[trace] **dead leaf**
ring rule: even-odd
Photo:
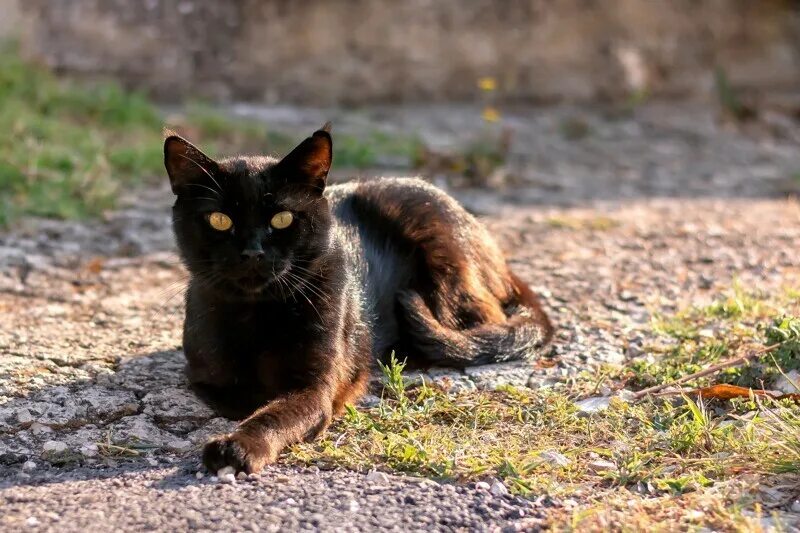
[[[706,399],[729,400],[735,398],[750,398],[751,395],[758,396],[765,396],[777,400],[790,399],[800,403],[800,394],[796,393],[778,395],[762,390],[756,390],[744,387],[726,384],[718,384],[712,386],[695,389],[686,392],[687,394],[698,395]]]
[[[554,358],[544,358],[536,360],[535,365],[538,368],[552,368],[558,364],[558,360]]]
[[[97,275],[102,271],[105,261],[105,259],[101,257],[94,257],[88,261],[85,265],[86,270],[93,274]]]

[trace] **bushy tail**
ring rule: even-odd
[[[553,331],[552,325],[540,306],[538,299],[528,286],[515,277],[519,300],[516,307],[504,323],[487,323],[468,329],[453,329],[440,323],[419,293],[407,290],[398,295],[398,300],[403,309],[411,348],[425,357],[429,363],[457,367],[532,358],[549,342]]]

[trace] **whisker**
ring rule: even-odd
[[[193,183],[189,183],[185,185],[200,187],[208,190],[222,198],[222,194],[218,191],[207,186],[202,184]]]
[[[203,171],[214,183],[218,188],[220,193],[222,192],[222,188],[220,185],[208,170],[207,170],[195,160],[183,154],[176,154],[190,161]]]
[[[218,198],[200,197],[190,197],[192,198],[188,198],[188,200],[206,200],[216,202],[220,201],[219,200]]]
[[[301,287],[309,289],[315,296],[328,303],[330,299],[322,290],[322,289],[312,283],[308,280],[302,278],[290,272],[286,272],[285,276],[286,275],[295,280],[303,286]]]
[[[302,296],[303,296],[316,313],[321,321],[323,321],[323,319],[320,313],[317,308],[313,303],[308,297],[302,289],[302,287],[299,287],[295,286],[296,291]]]

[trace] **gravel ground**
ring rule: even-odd
[[[0,526],[10,531],[30,527],[44,530],[71,531],[91,530],[102,524],[105,530],[175,531],[191,529],[217,529],[233,531],[303,531],[323,529],[342,531],[386,530],[391,531],[425,531],[445,529],[474,530],[501,527],[527,529],[540,523],[537,507],[548,504],[510,496],[495,496],[491,492],[464,485],[458,486],[383,474],[365,484],[363,475],[342,471],[323,472],[272,467],[263,474],[229,484],[222,484],[207,478],[196,479],[189,464],[175,466],[117,470],[78,469],[56,476],[47,471],[35,475],[21,488],[16,481],[0,481],[4,511]],[[47,500],[47,507],[37,504]]]
[[[16,530],[21,526],[62,531],[83,530],[101,523],[120,529],[322,529],[326,530],[535,528],[545,507],[561,505],[548,499],[520,500],[466,485],[451,485],[391,476],[273,466],[256,479],[226,485],[196,478],[198,449],[207,437],[232,425],[215,416],[185,389],[180,342],[182,291],[186,276],[175,256],[168,222],[171,193],[163,186],[131,195],[106,219],[84,223],[31,220],[0,238],[0,529]],[[585,141],[569,141],[549,132],[571,113],[561,109],[542,113],[520,132],[515,143],[544,136],[532,144],[530,159],[512,163],[529,173],[524,193],[459,191],[462,201],[484,217],[506,249],[517,272],[539,290],[559,330],[553,348],[560,362],[550,369],[516,363],[470,368],[463,372],[433,368],[425,377],[451,389],[493,387],[502,383],[535,387],[546,386],[603,362],[621,363],[641,355],[651,314],[709,300],[729,287],[735,278],[748,287],[773,291],[800,279],[800,203],[783,195],[800,166],[800,149],[789,150],[795,130],[781,137],[713,130],[692,108],[657,119],[657,108],[623,121],[580,112],[596,134]],[[459,121],[439,121],[434,113],[426,132],[458,131]],[[414,128],[416,114],[410,113],[403,124]],[[344,127],[373,119],[356,116]]]

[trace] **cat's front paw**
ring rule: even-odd
[[[218,437],[207,442],[203,450],[202,460],[204,465],[213,474],[226,467],[232,467],[237,473],[242,472],[249,474],[259,472],[267,463],[271,462],[271,452],[269,444],[266,440],[258,441],[248,436],[235,433]]]

